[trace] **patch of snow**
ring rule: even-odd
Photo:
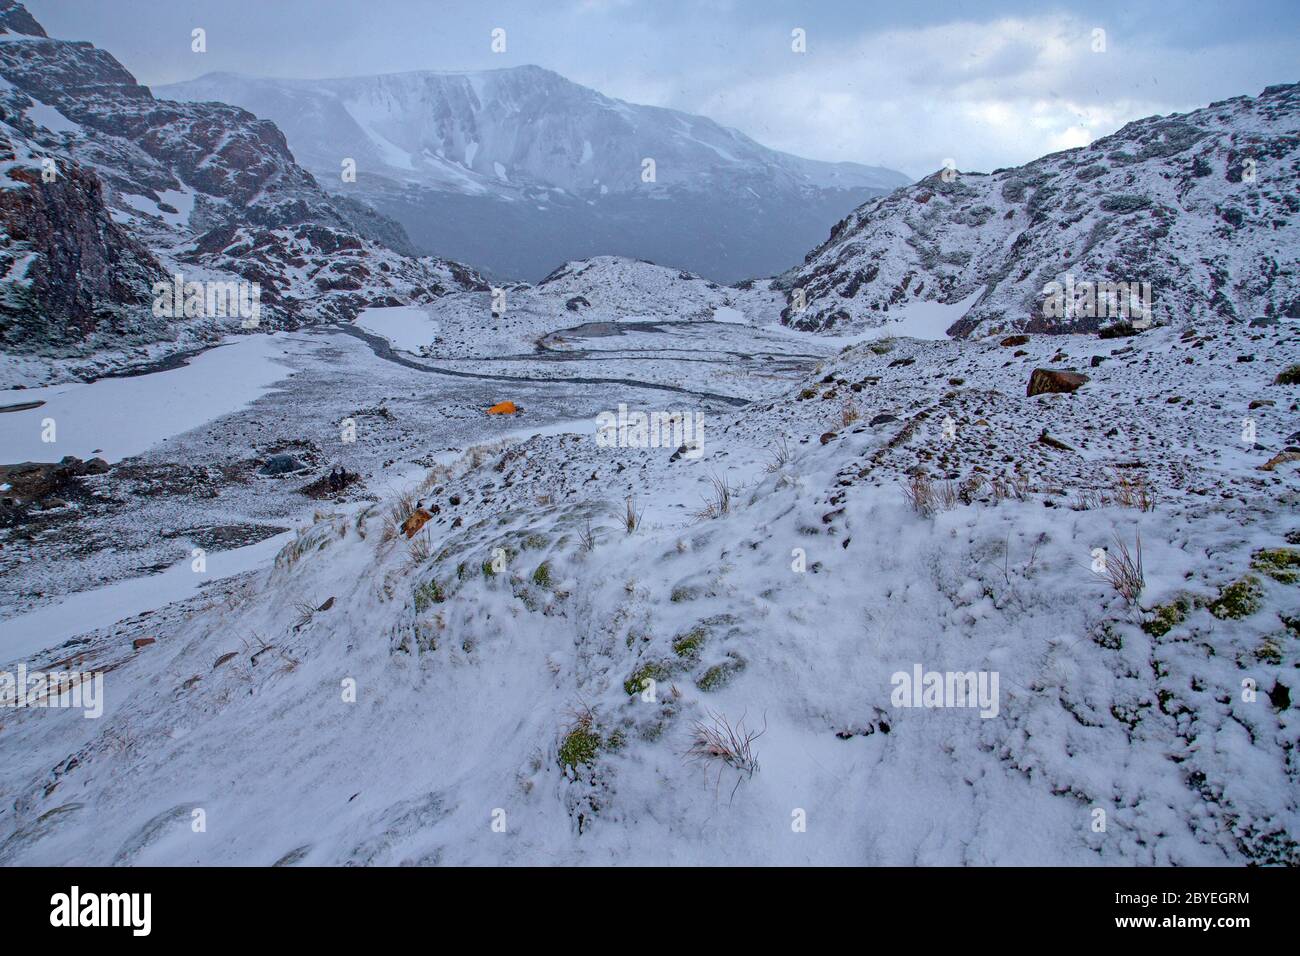
[[[198,355],[180,368],[131,377],[101,379],[88,384],[62,385],[0,393],[0,404],[44,400],[40,408],[0,415],[0,445],[9,461],[56,461],[69,454],[84,458],[97,456],[111,462],[135,455],[169,438],[244,407],[267,392],[274,383],[284,377],[284,366],[277,360],[284,343],[284,334],[248,336]],[[45,419],[54,419],[56,442],[42,442]]]
[[[354,322],[363,328],[384,337],[397,349],[418,354],[422,347],[434,345],[441,327],[423,308],[415,306],[397,306],[393,307],[373,307],[362,310]]]

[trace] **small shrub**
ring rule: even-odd
[[[416,612],[422,612],[433,604],[443,603],[446,599],[445,592],[437,580],[431,579],[415,589],[414,596]]]
[[[576,771],[581,766],[594,764],[601,745],[601,739],[594,729],[594,718],[588,710],[579,715],[562,740],[558,749],[558,762],[561,767]]]
[[[543,561],[536,569],[531,577],[534,584],[542,588],[549,589],[552,585],[552,580],[550,570],[549,562]]]

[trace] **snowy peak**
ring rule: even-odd
[[[157,94],[180,100],[231,103],[273,121],[285,134],[294,155],[329,191],[359,198],[400,222],[421,251],[474,263],[504,278],[541,279],[563,261],[607,254],[648,259],[726,282],[785,270],[856,204],[908,182],[901,173],[857,164],[817,162],[772,150],[705,117],[613,99],[536,65],[476,72],[420,72],[321,80],[282,80],[221,73],[158,88]]]
[[[535,65],[476,72],[419,72],[326,80],[280,80],[214,72],[189,82],[160,87],[159,94],[182,100],[206,99],[238,104],[279,124],[304,164],[337,177],[342,155],[354,157],[360,168],[457,191],[505,190],[524,184],[562,189],[579,196],[640,189],[644,158],[655,159],[657,183],[705,185],[700,180],[729,173],[780,177],[793,186],[892,188],[908,182],[903,175],[876,167],[805,160],[763,147],[742,134],[703,117],[615,100]]]

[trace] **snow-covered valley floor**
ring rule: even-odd
[[[522,294],[500,325],[485,324],[487,294],[450,295],[431,308],[432,343],[359,329],[304,331],[274,338],[285,376],[230,410],[83,481],[84,496],[3,534],[0,599],[13,623],[45,613],[60,646],[39,648],[28,626],[18,656],[0,635],[0,668],[104,670],[105,711],[94,721],[75,710],[0,708],[0,864],[487,864],[491,863],[1216,864],[1300,862],[1294,690],[1300,657],[1296,462],[1259,468],[1299,438],[1298,386],[1270,384],[1300,357],[1297,326],[1156,329],[1128,339],[1035,336],[1022,346],[900,338],[844,343],[770,329],[743,295],[688,284],[661,307],[575,313],[563,276],[548,296]],[[98,627],[64,642],[56,607],[73,592],[178,573],[196,546],[210,551],[208,579],[189,592],[159,586],[156,607],[107,602]],[[607,447],[596,439],[596,416],[619,407],[703,415],[700,455],[669,447]],[[998,675],[992,708],[899,706],[894,675],[915,669]],[[699,729],[720,720],[753,732],[753,764],[690,752]],[[1093,567],[1140,540],[1146,587],[1131,605]],[[1034,367],[1075,368],[1091,377],[1076,393],[1024,396]],[[222,577],[216,557],[292,531],[274,560]],[[337,463],[362,476],[340,495],[300,493]],[[283,452],[307,466],[299,475],[263,477],[258,466]],[[429,521],[409,542],[394,523],[420,501]],[[924,514],[907,503],[906,488],[929,488],[940,500]],[[484,414],[503,399],[523,407],[517,416]]]

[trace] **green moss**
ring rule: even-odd
[[[816,389],[812,387],[802,389],[798,396],[800,400],[808,400],[816,397],[817,393]]]
[[[670,675],[670,670],[663,662],[651,661],[643,664],[635,670],[632,673],[624,683],[624,690],[630,697],[642,692],[645,688],[647,680],[661,681],[667,679]]]
[[[415,606],[417,612],[425,611],[432,604],[443,603],[446,599],[445,593],[438,581],[432,579],[417,587],[414,592]]]
[[[1171,603],[1153,608],[1151,618],[1142,624],[1142,630],[1153,637],[1162,637],[1184,621],[1192,606],[1191,600],[1186,595],[1181,595]]]
[[[877,355],[883,355],[893,350],[895,343],[894,337],[883,337],[872,342],[868,347],[870,351]]]
[[[1275,384],[1288,385],[1293,385],[1300,384],[1300,364],[1290,366],[1278,374],[1275,380]]]
[[[1282,661],[1281,646],[1273,636],[1264,639],[1254,652],[1254,656],[1257,662],[1276,665],[1280,665]]]
[[[581,766],[594,763],[601,745],[601,738],[593,729],[590,720],[584,719],[572,728],[566,735],[559,748],[558,757],[560,766],[575,769]]]
[[[738,658],[732,658],[725,662],[712,666],[696,681],[696,685],[699,689],[707,692],[721,688],[731,681],[745,666],[745,662]]]
[[[696,600],[698,597],[698,591],[693,588],[685,586],[678,586],[673,589],[670,596],[670,601],[674,603],[679,603]]]
[[[1217,598],[1208,605],[1209,612],[1221,619],[1239,619],[1247,617],[1259,610],[1261,605],[1262,591],[1258,578],[1249,575],[1221,589]]]
[[[533,533],[526,537],[522,543],[522,548],[526,550],[539,550],[545,548],[548,542],[546,537],[537,533]]]
[[[1300,637],[1300,615],[1290,615],[1279,612],[1279,618],[1285,627],[1296,637]]]
[[[518,554],[514,550],[508,547],[501,548],[493,548],[491,557],[483,562],[481,566],[482,573],[486,577],[492,577],[499,573],[504,573],[504,569],[500,572],[496,571],[493,564],[497,557],[496,552],[499,550],[505,553],[505,564],[508,566]]]
[[[1254,552],[1251,559],[1251,568],[1269,576],[1282,583],[1295,583],[1300,580],[1300,551],[1290,548],[1268,548]]]
[[[552,584],[549,563],[544,561],[537,567],[532,576],[533,583],[539,587],[549,589]]]
[[[692,661],[697,659],[708,635],[708,631],[703,627],[698,626],[678,636],[672,641],[672,650],[680,657]]]

